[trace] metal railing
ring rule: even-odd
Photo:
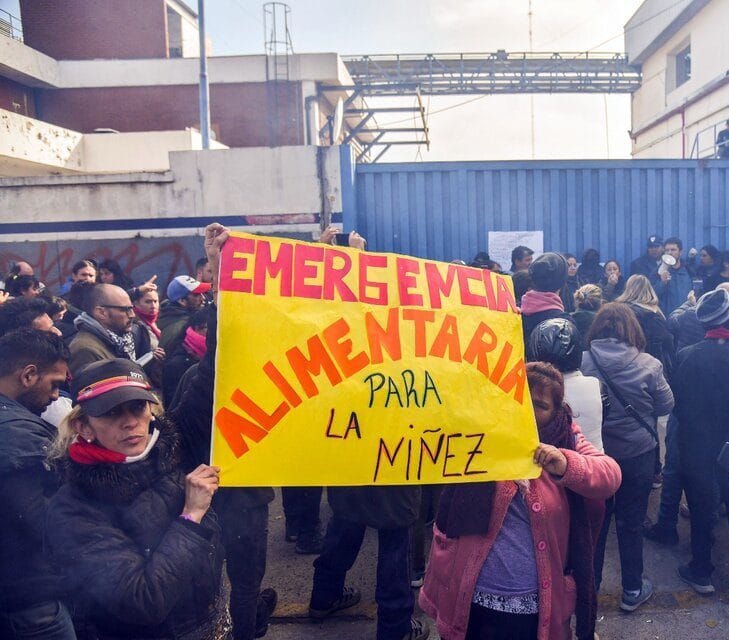
[[[510,52],[499,50],[491,53],[411,54],[344,56],[343,60],[354,83],[362,95],[402,95],[417,91],[422,95],[442,95],[518,93],[631,93],[641,85],[641,70],[630,65],[625,55],[620,53],[566,52]]]
[[[721,146],[717,145],[717,138],[719,131],[723,130],[727,121],[723,120],[703,129],[696,133],[691,149],[690,155],[690,159],[721,158],[719,157],[729,158],[729,150],[725,150],[722,155],[722,147],[726,148],[729,144],[729,139],[723,142]]]
[[[23,38],[22,23],[20,19],[6,11],[0,8],[0,35],[12,38],[22,42]]]

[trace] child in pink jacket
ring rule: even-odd
[[[441,499],[428,568],[420,595],[420,606],[435,619],[443,640],[568,640],[571,636],[570,618],[576,612],[578,638],[593,639],[597,607],[593,565],[594,548],[604,513],[604,501],[620,487],[621,473],[615,461],[599,452],[583,437],[564,401],[563,377],[552,365],[539,362],[527,364],[527,373],[540,439],[534,458],[544,471],[536,480],[453,485],[446,487]]]

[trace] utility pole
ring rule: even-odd
[[[534,95],[530,93],[530,109],[531,131],[531,156],[533,160],[535,157],[535,125],[534,102]],[[533,15],[532,8],[532,0],[528,0],[528,28],[529,48],[529,52],[533,53],[533,42],[532,19]]]
[[[210,116],[209,93],[209,87],[207,67],[205,16],[204,0],[198,0],[198,16],[200,59],[199,90],[199,105],[202,145],[203,149],[210,149]]]

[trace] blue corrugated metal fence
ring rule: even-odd
[[[685,249],[710,243],[729,250],[727,215],[729,208],[729,161],[641,160],[615,161],[550,161],[424,163],[358,165],[356,169],[354,210],[344,211],[345,226],[359,230],[368,240],[370,250],[402,253],[446,261],[458,258],[468,261],[479,251],[487,249],[489,231],[543,230],[545,250],[569,251],[580,256],[586,248],[598,248],[602,259],[617,258],[624,266],[644,251],[647,236],[656,233],[666,237],[677,234],[684,242]]]

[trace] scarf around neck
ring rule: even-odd
[[[521,310],[524,315],[532,315],[543,311],[555,309],[564,312],[564,305],[558,293],[550,292],[543,292],[530,290],[523,295],[521,303]]]
[[[157,442],[160,432],[155,427],[151,433],[144,451],[136,456],[125,456],[124,454],[107,449],[93,442],[88,442],[78,436],[74,441],[69,448],[69,457],[75,462],[85,465],[110,464],[127,464],[140,461],[146,459],[150,452]]]
[[[136,358],[135,349],[134,338],[131,332],[126,332],[121,336],[114,332],[104,327],[94,318],[85,312],[84,312],[74,320],[75,327],[79,330],[83,327],[88,331],[96,335],[112,347],[117,357],[133,360]]]
[[[157,325],[157,321],[159,316],[159,311],[152,313],[147,313],[136,307],[134,307],[135,314],[154,334],[158,339],[161,335],[161,332]]]
[[[706,331],[705,338],[712,339],[722,339],[729,340],[729,328],[724,326],[710,329]]]

